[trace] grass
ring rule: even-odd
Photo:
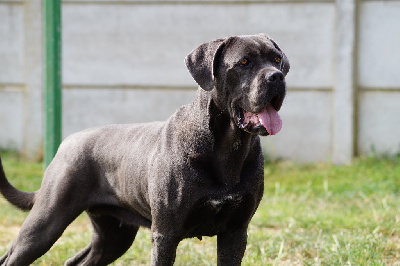
[[[367,158],[355,160],[350,166],[333,166],[329,164],[318,164],[300,165],[286,162],[272,163],[265,166],[265,192],[264,197],[250,225],[248,244],[242,265],[400,265],[400,157],[394,158]],[[34,263],[34,265],[59,265],[88,244],[91,238],[91,225],[84,213],[66,230],[50,251]],[[21,161],[15,154],[2,152],[4,167],[11,183],[23,190],[34,191],[40,187],[42,168],[41,164]],[[182,241],[178,247],[176,265],[216,265],[216,238],[190,239]],[[15,238],[26,214],[15,209],[0,197],[0,254],[4,253]],[[151,244],[149,230],[141,229],[131,249],[113,265],[149,265]]]

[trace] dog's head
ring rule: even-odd
[[[214,102],[222,112],[227,112],[235,124],[240,128],[252,134],[267,135],[274,135],[280,131],[282,123],[278,112],[282,105],[286,92],[286,84],[285,79],[290,67],[287,57],[274,41],[264,34],[237,36],[217,40],[201,45],[190,53],[185,60],[187,66],[194,79],[202,89],[212,92]]]

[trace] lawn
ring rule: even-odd
[[[333,166],[329,164],[314,164],[300,165],[288,162],[268,163],[265,168],[265,192],[264,197],[250,225],[247,250],[241,265],[400,265],[400,157],[395,158],[368,158],[358,159],[348,166]],[[51,250],[38,260],[33,265],[62,265],[65,260],[88,244],[91,238],[91,224],[84,213],[75,222],[71,224]],[[33,191],[39,188],[42,174],[42,165],[38,163],[30,163],[20,160],[15,154],[2,152],[2,156],[5,170],[10,182],[22,190]],[[216,265],[216,238],[209,238],[184,240],[179,245],[175,265]],[[15,238],[26,214],[15,209],[0,197],[0,254],[4,253]],[[149,265],[151,244],[149,230],[141,229],[131,249],[113,265]]]

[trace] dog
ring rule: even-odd
[[[150,227],[152,244],[151,265],[173,265],[179,241],[187,238],[217,235],[217,253],[218,265],[240,265],[246,249],[248,225],[262,198],[264,186],[264,161],[259,136],[274,135],[280,131],[282,124],[279,112],[286,94],[285,77],[291,67],[285,54],[274,41],[264,34],[227,37],[202,44],[185,58],[186,66],[199,87],[193,102],[180,108],[167,121],[138,124],[104,126],[85,130],[71,135],[62,142],[53,160],[46,170],[40,189],[35,192],[22,192],[13,187],[7,180],[0,159],[0,192],[10,203],[23,210],[30,210],[13,245],[0,260],[0,265],[28,265],[47,252],[69,224],[80,214],[86,211],[92,223],[94,232],[91,243],[72,258],[66,261],[66,265],[106,265],[120,257],[132,245],[139,227]]]

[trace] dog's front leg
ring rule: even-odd
[[[168,234],[164,234],[159,232],[152,232],[152,241],[151,262],[151,266],[172,266],[175,260],[176,252],[177,247],[180,241],[177,237]]]
[[[229,231],[222,233],[218,234],[217,239],[218,266],[222,266],[229,265],[229,266],[240,265],[246,248],[247,240],[247,226],[237,230],[233,232]]]

